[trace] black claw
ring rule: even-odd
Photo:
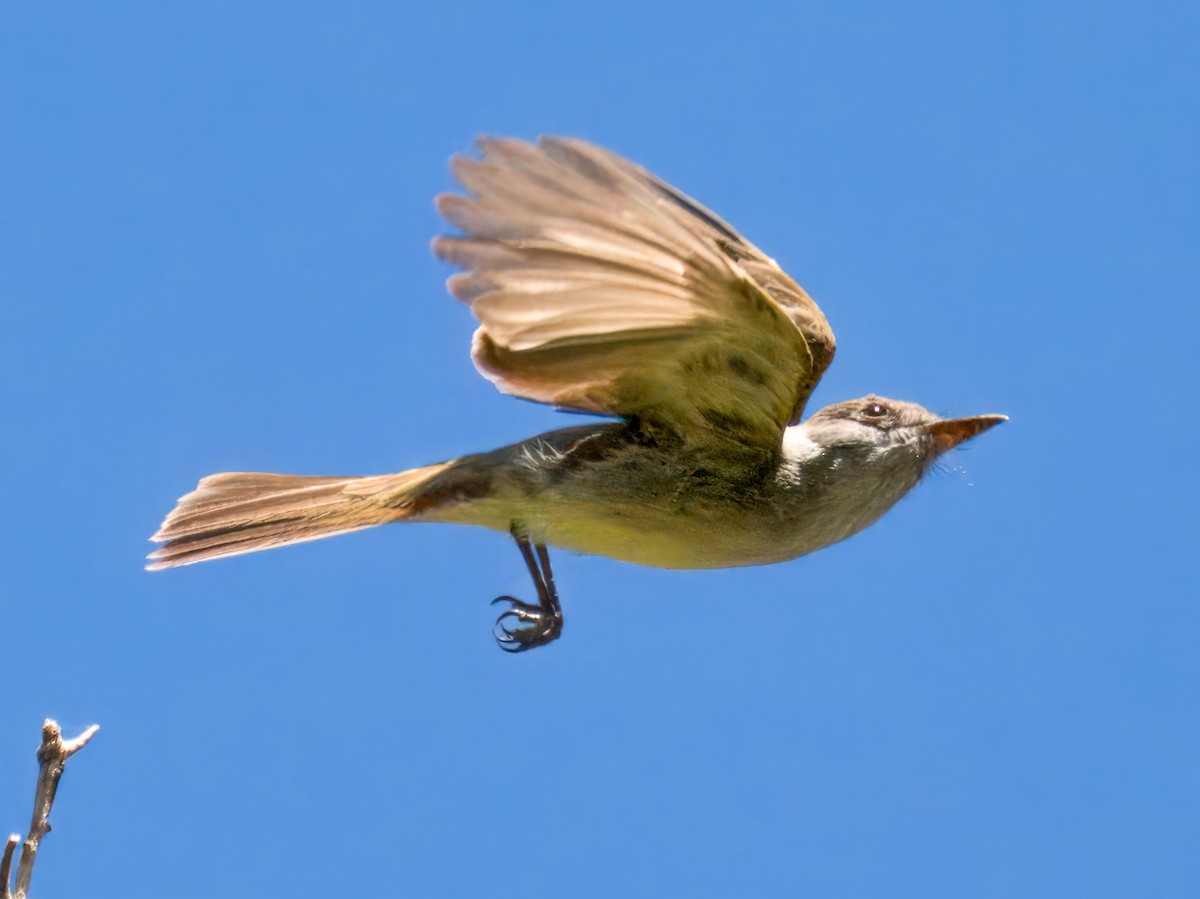
[[[533,544],[515,521],[512,527],[512,534],[525,561],[538,594],[539,604],[527,603],[508,595],[496,597],[491,604],[506,603],[510,606],[497,618],[493,628],[493,634],[500,648],[509,652],[521,652],[553,641],[562,634],[563,616],[555,587],[548,554],[543,543]],[[511,630],[504,623],[509,617],[525,625]]]
[[[503,616],[497,621],[493,629],[493,634],[500,648],[508,652],[513,652],[520,651],[522,647],[520,643],[514,638],[513,633],[506,628],[502,623]]]
[[[500,617],[502,618],[506,615],[514,615],[522,620],[530,620],[525,616],[539,617],[542,610],[540,606],[529,604],[511,596],[505,595],[499,596],[492,600],[490,604],[494,605],[501,602],[508,602],[512,607],[504,612]]]
[[[554,609],[544,609],[540,606],[529,604],[510,596],[501,596],[491,601],[493,605],[502,602],[508,602],[512,607],[507,609],[497,618],[493,628],[493,634],[500,648],[508,652],[520,652],[554,641],[562,632],[562,618],[561,611]],[[510,629],[504,623],[509,617],[528,626]]]

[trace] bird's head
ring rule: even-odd
[[[815,413],[801,426],[803,439],[821,450],[839,449],[864,454],[873,463],[914,469],[920,474],[942,454],[999,423],[1007,420],[1007,416],[994,414],[944,419],[916,404],[870,395],[865,397],[828,406]]]

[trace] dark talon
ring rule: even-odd
[[[511,604],[513,608],[506,610],[505,615],[512,614],[525,620],[524,615],[536,615],[540,610],[539,606],[529,604],[508,595],[499,596],[492,600],[490,604],[494,605],[501,602],[507,602]]]
[[[509,652],[520,652],[551,642],[561,634],[562,626],[562,615],[559,609],[544,610],[542,607],[526,603],[509,596],[501,596],[492,601],[493,605],[500,602],[510,603],[513,608],[506,609],[496,620],[493,630],[493,634],[500,647]],[[528,626],[510,628],[505,625],[505,620],[511,618]]]
[[[508,595],[496,597],[490,604],[507,603],[511,606],[497,618],[493,628],[493,634],[500,648],[508,652],[521,652],[553,641],[562,634],[563,617],[552,575],[547,551],[542,544],[536,544],[536,554],[528,538],[514,522],[512,532],[533,579],[539,600],[538,604],[530,604]],[[528,626],[510,629],[505,624],[505,618],[512,618]]]

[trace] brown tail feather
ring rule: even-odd
[[[223,473],[203,478],[194,491],[182,497],[151,539],[163,544],[150,555],[149,571],[331,536],[406,518],[420,510],[419,488],[452,463],[445,463],[391,475],[362,477],[314,477],[259,473]]]

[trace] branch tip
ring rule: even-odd
[[[100,728],[98,724],[93,724],[77,737],[63,743],[63,754],[68,757],[84,747],[96,734]]]
[[[3,854],[0,858],[0,899],[11,899],[11,867],[15,850],[22,840],[18,834],[10,834],[4,849]]]

